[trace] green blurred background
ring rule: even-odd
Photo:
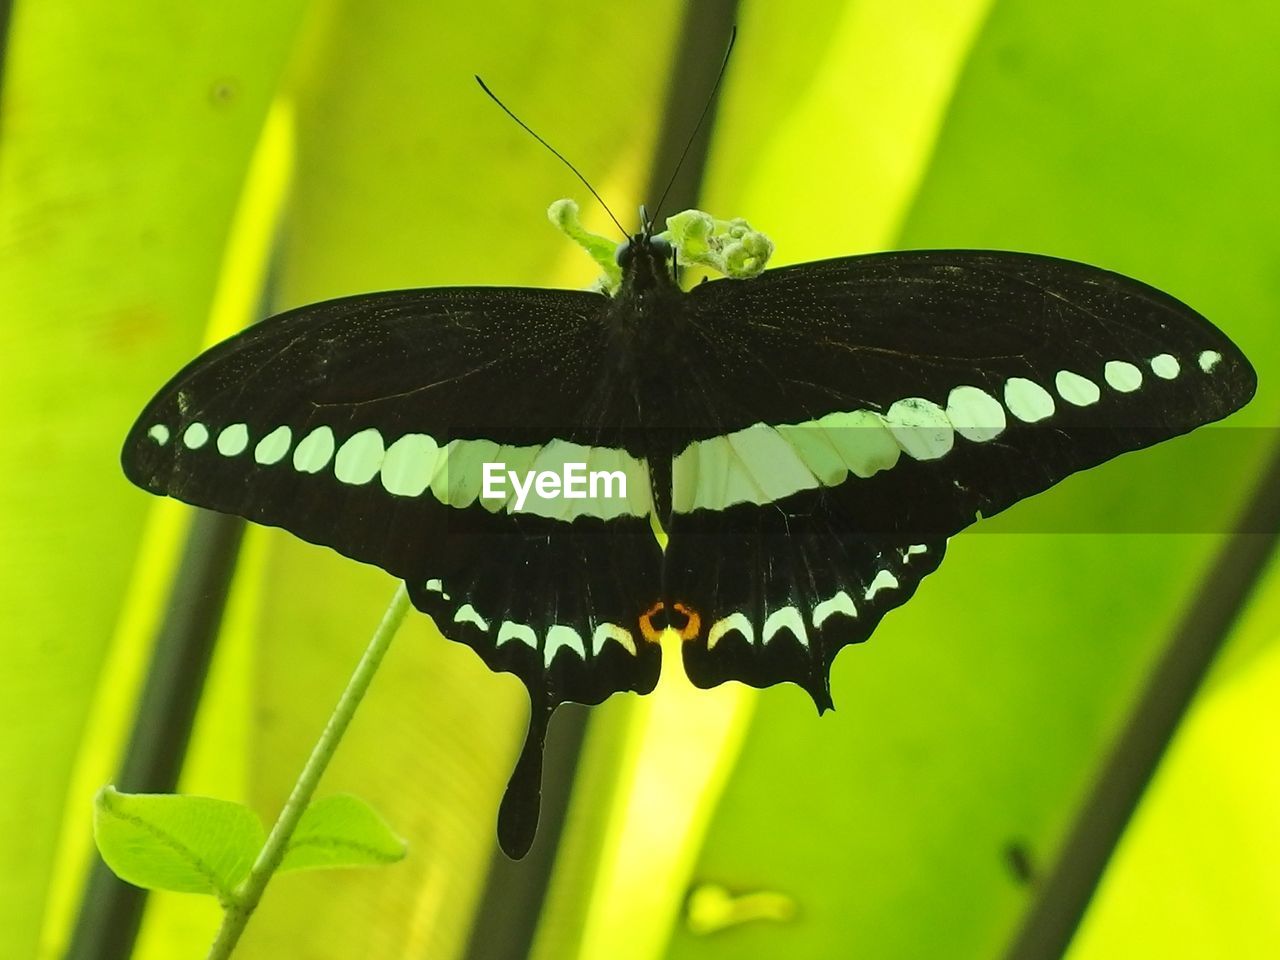
[[[0,958],[64,957],[92,861],[91,796],[117,772],[194,512],[129,487],[116,461],[124,433],[148,396],[201,347],[270,310],[363,290],[464,283],[586,286],[594,270],[544,219],[549,201],[585,191],[476,90],[476,72],[584,170],[626,223],[645,194],[657,142],[708,93],[673,80],[688,63],[718,63],[730,21],[741,31],[712,131],[699,205],[721,216],[745,216],[777,242],[777,264],[896,247],[998,247],[1069,256],[1137,276],[1196,306],[1238,341],[1260,371],[1259,396],[1231,424],[1266,429],[1280,420],[1280,68],[1280,7],[1263,0],[1078,0],[689,1],[430,4],[407,0],[24,1],[11,10],[0,93],[0,723]],[[386,870],[286,876],[272,886],[237,955],[249,958],[974,958],[1058,955],[1014,950],[1019,933],[1059,908],[1048,895],[1080,854],[1071,825],[1108,794],[1105,758],[1137,724],[1156,666],[1222,555],[1239,543],[1220,534],[1028,533],[1056,526],[1105,532],[1138,509],[1175,517],[1190,509],[1227,532],[1263,478],[1272,432],[1253,428],[1225,448],[1195,436],[1079,476],[950,546],[948,561],[867,645],[841,655],[832,676],[837,711],[819,720],[799,689],[695,691],[671,681],[647,699],[619,695],[582,721],[571,712],[551,738],[573,790],[542,826],[560,843],[517,866],[495,858],[495,810],[525,724],[524,690],[412,615],[320,790],[366,796],[411,843],[409,859]],[[1280,957],[1280,575],[1270,565],[1226,595],[1234,625],[1118,844],[1069,949],[1070,958]],[[387,576],[270,529],[247,530],[179,787],[246,803],[273,819],[394,586]],[[219,915],[202,897],[151,895],[134,957],[202,957]]]

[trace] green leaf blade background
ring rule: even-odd
[[[0,155],[0,401],[7,425],[0,440],[0,575],[5,583],[0,625],[8,659],[0,681],[0,725],[13,732],[0,756],[0,781],[25,785],[0,807],[0,862],[16,865],[0,874],[0,955],[36,957],[43,923],[75,907],[80,870],[54,873],[59,856],[83,865],[91,853],[92,792],[114,773],[115,757],[78,755],[82,736],[99,728],[89,715],[104,664],[121,653],[111,648],[122,596],[134,574],[134,551],[151,505],[121,478],[118,461],[121,438],[164,370],[176,369],[200,342],[241,177],[287,52],[302,3],[252,4],[83,3],[18,5],[12,14],[5,58]],[[123,660],[146,657],[137,637]],[[129,723],[128,709],[112,708],[118,728]],[[76,770],[87,762],[98,774],[81,778]]]
[[[1277,198],[1280,24],[1273,7],[1251,0],[1221,11],[1190,3],[978,4],[831,0],[804,10],[747,2],[712,153],[707,209],[746,217],[778,241],[780,264],[882,246],[997,246],[1074,256],[1138,276],[1188,301],[1230,332],[1259,367],[1261,391],[1224,443],[1198,435],[1112,463],[953,541],[943,569],[863,647],[841,655],[834,676],[837,713],[820,719],[796,689],[766,690],[708,833],[671,834],[695,865],[687,880],[796,904],[794,920],[756,920],[697,937],[677,921],[663,956],[998,956],[1034,896],[1007,863],[1015,844],[1041,872],[1051,864],[1092,776],[1221,538],[1103,534],[1121,517],[1173,515],[1189,529],[1224,529],[1255,476],[1277,417]],[[0,147],[0,405],[0,523],[5,552],[0,628],[11,654],[0,683],[1,779],[26,785],[1,808],[0,955],[54,957],[89,837],[89,797],[117,762],[102,724],[128,727],[129,695],[109,688],[119,659],[136,670],[147,654],[146,617],[120,610],[129,589],[165,603],[168,573],[134,557],[151,502],[118,475],[118,444],[143,400],[198,349],[226,262],[228,228],[270,103],[294,104],[298,160],[279,273],[279,308],[360,290],[448,283],[588,284],[595,270],[544,221],[548,201],[576,195],[596,230],[607,228],[573,180],[473,88],[476,72],[587,173],[626,223],[643,187],[681,4],[621,12],[573,0],[476,10],[391,2],[117,6],[18,4],[7,54]],[[301,873],[272,886],[242,945],[244,956],[462,956],[476,913],[494,847],[493,818],[524,724],[524,691],[416,617],[398,639],[323,788],[367,796],[412,844],[397,870]],[[1264,761],[1275,736],[1273,573],[1185,726],[1107,877],[1071,957],[1087,960],[1158,943],[1167,956],[1209,956],[1222,923],[1235,951],[1280,952],[1280,934],[1264,913],[1277,884],[1273,810],[1280,793]],[[202,791],[277,810],[394,586],[387,577],[273,531],[256,531],[234,593],[233,651],[199,721],[191,771]],[[919,155],[898,149],[900,85],[939,80],[938,32],[976,31],[938,139]],[[200,955],[215,920],[200,897],[152,897],[140,957]],[[616,848],[587,825],[582,845],[565,844],[560,902],[584,901]],[[581,773],[575,803],[601,816],[616,802],[618,768],[599,762]],[[599,709],[592,736],[606,748],[636,711],[628,696]],[[571,945],[582,917],[548,900],[546,926]],[[1143,941],[1144,911],[1177,911],[1155,940]],[[916,195],[905,212],[881,184]],[[1031,532],[1074,525],[1092,536]]]
[[[1240,957],[1267,956],[1280,949],[1280,918],[1272,907],[1280,897],[1280,828],[1274,815],[1280,795],[1276,765],[1267,762],[1277,738],[1275,703],[1280,680],[1280,571],[1275,558],[1181,728],[1116,852],[1068,954],[1069,960],[1107,960],[1111,957],[1147,953],[1160,956],[1196,958],[1211,954]]]

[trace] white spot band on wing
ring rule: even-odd
[[[341,482],[352,485],[363,485],[369,483],[380,472],[386,452],[382,436],[378,430],[369,428],[358,432],[347,439],[338,450],[334,462],[335,477]]]
[[[608,519],[623,515],[646,516],[651,508],[650,480],[646,463],[619,449],[590,447],[557,439],[540,446],[501,445],[486,439],[454,439],[442,447],[428,434],[405,434],[388,447],[381,463],[382,486],[396,496],[417,497],[429,490],[440,503],[460,509],[478,503],[489,512],[516,512],[517,497],[508,472],[515,472],[523,485],[531,471],[563,475],[566,464],[587,464],[586,471],[579,470],[586,497],[540,496],[532,481],[521,512],[570,522],[580,516]],[[497,495],[482,499],[485,462],[502,465]],[[609,473],[611,477],[591,479],[591,472]],[[590,492],[593,481],[599,494],[593,497]],[[625,497],[622,482],[616,472],[625,475]]]
[[[1158,377],[1168,380],[1176,379],[1180,372],[1180,365],[1177,359],[1168,353],[1162,353],[1152,358],[1149,362],[1151,369]]]
[[[537,650],[537,636],[532,627],[526,624],[517,623],[509,620],[504,620],[500,626],[495,643],[497,647],[514,638],[532,649]]]
[[[883,416],[868,410],[829,413],[818,420],[773,426],[759,423],[723,436],[693,442],[673,460],[673,508],[685,514],[699,508],[719,510],[741,503],[765,504],[775,502],[800,491],[843,483],[851,473],[863,479],[895,466],[904,449]],[[938,406],[913,399],[898,409],[906,419],[913,416],[907,409],[920,402],[937,412],[926,416],[930,426],[918,441],[910,427],[904,427],[914,451],[941,456],[940,444],[950,449],[951,428]]]
[[[868,601],[872,600],[878,592],[884,589],[893,589],[898,587],[899,583],[896,577],[888,570],[880,570],[876,575],[872,582],[867,588],[864,595],[864,599]]]
[[[1056,408],[1052,396],[1039,384],[1026,378],[1014,377],[1007,381],[1004,388],[1004,397],[1005,405],[1016,418],[1027,423],[1034,423],[1047,418],[1053,414]]]
[[[247,448],[249,439],[247,425],[243,423],[237,423],[228,426],[221,431],[218,437],[216,445],[219,453],[227,457],[237,456]]]
[[[292,440],[292,430],[287,426],[283,425],[276,428],[266,435],[255,447],[254,456],[255,461],[261,465],[273,465],[281,461],[289,451]]]
[[[761,422],[729,434],[695,442],[675,458],[673,465],[673,500],[678,511],[687,512],[700,508],[720,510],[738,503],[767,504],[802,490],[816,488],[819,483],[794,446],[778,429]]]
[[[335,452],[335,439],[332,429],[327,426],[321,426],[313,429],[295,448],[293,456],[293,466],[300,472],[310,474],[318,473],[328,465]]]
[[[796,606],[785,606],[773,612],[766,618],[762,631],[762,642],[767,645],[779,631],[786,629],[790,631],[803,646],[809,647],[809,640],[802,616]]]
[[[449,442],[441,452],[430,486],[432,495],[443,504],[457,508],[465,508],[477,500],[481,491],[482,481],[482,466],[484,462],[492,462],[500,447],[497,443],[487,440],[455,440]]]
[[[1087,378],[1068,370],[1061,370],[1055,376],[1055,387],[1062,398],[1073,405],[1083,407],[1097,402],[1101,396],[1099,387]]]
[[[810,424],[824,434],[848,472],[863,480],[895,466],[900,458],[902,450],[880,415],[868,410],[860,410],[847,413],[829,414]]]
[[[1119,392],[1126,393],[1133,392],[1141,386],[1143,377],[1140,368],[1126,361],[1111,360],[1106,363],[1104,369],[1104,379],[1111,388]]]
[[[815,629],[820,628],[825,621],[831,616],[838,613],[852,618],[857,616],[856,608],[850,595],[845,590],[841,590],[830,598],[817,604],[812,611],[812,621]]]
[[[923,461],[939,459],[949,453],[954,443],[954,429],[944,410],[935,403],[924,398],[910,397],[895,402],[886,413],[884,418],[891,433],[905,452],[914,459]]]
[[[595,630],[592,637],[592,651],[594,655],[599,655],[607,641],[613,640],[633,655],[637,654],[635,642],[630,631],[618,625],[611,623],[601,623]]]
[[[489,629],[489,624],[474,608],[469,602],[461,606],[456,612],[453,619],[454,623],[472,623],[481,630],[487,632]]]
[[[984,442],[995,438],[1005,430],[1007,423],[1004,409],[994,397],[977,387],[968,385],[960,385],[950,392],[945,413],[957,433],[966,440]]]
[[[754,631],[752,623],[744,613],[737,612],[715,622],[709,630],[706,650],[711,651],[723,637],[731,631],[738,631],[748,643],[754,643]]]
[[[586,660],[586,653],[581,635],[572,627],[560,624],[555,624],[550,627],[547,634],[544,652],[544,666],[549,669],[557,654],[563,649],[568,649],[576,653],[579,659]]]
[[[193,450],[198,449],[204,445],[208,440],[209,434],[207,427],[202,423],[197,421],[190,424],[183,433],[182,441],[186,447]]]
[[[1048,418],[1056,411],[1054,397],[1040,384],[1016,376],[1003,384],[1004,404],[980,387],[962,384],[950,390],[946,409],[923,397],[907,397],[894,402],[883,415],[867,409],[830,413],[817,420],[778,425],[756,424],[730,434],[691,442],[673,461],[673,508],[683,514],[698,509],[722,510],[740,503],[768,504],[817,486],[837,486],[853,475],[863,479],[894,467],[903,453],[918,461],[937,460],[953,450],[956,434],[978,444],[999,437],[1008,426],[1005,409],[1022,422],[1033,423]],[[1070,403],[1094,403],[1101,394],[1094,383],[1065,370],[1057,376],[1056,385]]]
[[[387,492],[395,495],[413,497],[421,495],[431,484],[441,450],[433,437],[425,434],[405,434],[393,442],[387,449],[381,463],[380,472],[382,486]]]

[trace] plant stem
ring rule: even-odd
[[[283,858],[289,841],[333,755],[409,608],[407,592],[403,582],[398,588],[362,656],[267,838],[249,874],[226,907],[222,924],[207,956],[207,960],[225,960],[230,956],[248,921],[257,907],[268,883]]]

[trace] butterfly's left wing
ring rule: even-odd
[[[515,673],[528,688],[532,704],[530,735],[499,825],[504,848],[519,855],[532,837],[543,732],[551,709],[566,700],[595,704],[617,690],[652,690],[659,672],[659,648],[643,642],[637,622],[658,589],[659,551],[651,533],[649,472],[635,451],[634,404],[600,360],[608,354],[606,297],[586,292],[509,288],[444,288],[368,294],[306,306],[266,320],[203,354],[173,378],[146,407],[126,440],[121,460],[128,478],[147,490],[285,529],[405,579],[413,604],[433,617],[445,635],[471,646],[492,669]],[[628,498],[541,500],[534,494],[524,512],[513,511],[512,498],[484,498],[482,462],[555,472],[571,461],[626,475]]]
[[[678,377],[689,399],[687,423],[676,424],[671,537],[665,560],[667,599],[698,615],[699,636],[684,645],[686,670],[701,687],[735,678],[759,686],[790,679],[806,688],[821,708],[829,705],[830,662],[841,646],[866,639],[886,611],[904,602],[941,560],[947,537],[1076,472],[1224,417],[1248,401],[1256,388],[1253,368],[1228,338],[1188,306],[1140,282],[1090,266],[1043,256],[987,251],[921,251],[853,257],[769,271],[754,281],[712,281],[692,290],[689,328]]]

